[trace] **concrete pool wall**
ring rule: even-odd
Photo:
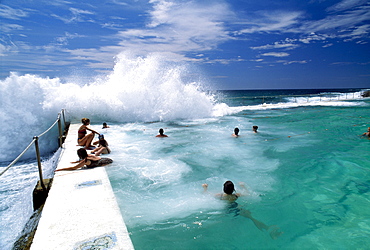
[[[109,180],[106,171],[104,167],[89,169],[83,169],[71,171],[60,171],[55,173],[53,183],[44,206],[40,220],[30,250],[82,249],[110,249],[129,250],[134,248],[128,233],[127,228],[121,214]],[[57,169],[73,166],[70,162],[78,160],[77,153],[77,131],[80,125],[78,124],[73,124],[69,127],[69,131],[63,146]]]

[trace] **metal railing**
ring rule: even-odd
[[[34,136],[32,141],[30,143],[23,151],[23,152],[18,155],[0,174],[0,176],[1,176],[17,162],[29,149],[33,144],[35,145],[36,157],[38,165],[39,176],[40,180],[41,187],[45,190],[46,190],[46,188],[43,181],[42,168],[40,154],[39,146],[38,142],[39,138],[46,134],[48,132],[57,124],[58,124],[58,141],[59,147],[62,147],[62,145],[64,141],[65,136],[63,132],[62,124],[62,120],[63,120],[64,126],[64,131],[65,133],[68,128],[69,124],[70,123],[66,121],[65,113],[65,109],[62,109],[60,113],[58,113],[58,116],[56,120],[49,128],[39,135],[38,136]]]

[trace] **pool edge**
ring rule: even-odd
[[[54,179],[41,215],[41,217],[30,250],[54,249],[83,249],[95,247],[103,247],[100,249],[134,249],[111,186],[108,176],[104,167],[94,168],[95,169],[56,172]],[[70,126],[68,135],[63,145],[57,169],[72,166],[70,162],[76,160],[77,156],[76,151],[78,148],[76,144],[78,124],[74,124]]]

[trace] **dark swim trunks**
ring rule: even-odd
[[[240,212],[239,204],[238,203],[234,201],[235,202],[230,202],[232,203],[228,204],[227,209],[227,214],[234,214],[234,216],[238,216]]]
[[[113,162],[113,160],[109,158],[101,158],[100,160],[94,161],[90,160],[91,162],[92,163],[88,166],[86,167],[91,168],[102,166],[109,164]]]

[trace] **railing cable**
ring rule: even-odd
[[[46,130],[38,136],[34,136],[33,139],[29,145],[24,149],[22,153],[18,155],[18,157],[11,162],[0,174],[0,177],[17,162],[28,150],[32,145],[33,144],[35,144],[36,158],[38,163],[38,167],[40,179],[40,182],[43,189],[45,189],[45,187],[43,181],[42,170],[38,140],[41,137],[51,130],[57,123],[58,125],[58,132],[59,136],[58,138],[59,143],[59,147],[62,147],[63,139],[61,117],[63,117],[63,120],[65,128],[69,127],[68,126],[65,117],[65,109],[61,109],[61,113],[58,113],[58,116],[55,122]]]
[[[18,161],[25,153],[32,145],[35,141],[35,139],[33,139],[33,140],[25,149],[18,157],[5,168],[5,170],[0,173],[0,177],[3,174]]]

